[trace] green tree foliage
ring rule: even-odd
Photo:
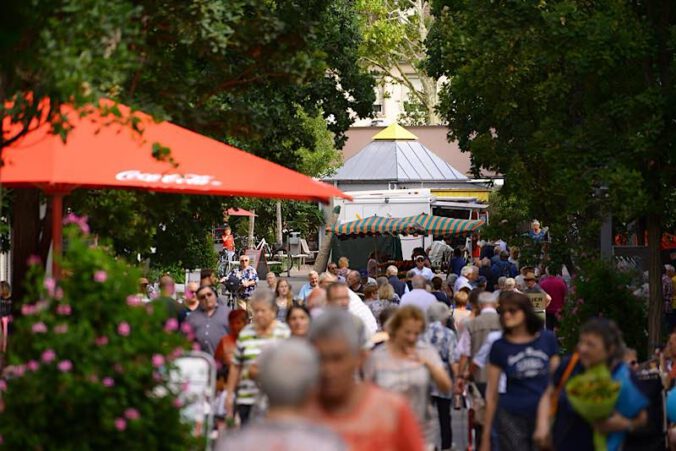
[[[578,244],[587,252],[598,247],[598,231],[602,216],[611,211],[624,218],[646,215],[651,249],[651,342],[658,340],[660,311],[658,240],[676,178],[675,170],[676,114],[675,82],[676,17],[668,2],[651,0],[639,3],[610,1],[586,2],[567,0],[552,2],[514,2],[496,7],[493,2],[435,0],[432,7],[436,19],[428,40],[429,53],[428,68],[432,75],[449,77],[440,95],[440,113],[449,123],[450,137],[458,140],[462,150],[471,152],[475,173],[485,168],[506,175],[505,194],[517,196],[527,204],[532,215],[551,226],[554,238]]]
[[[58,284],[53,279],[43,279],[41,267],[33,266],[31,273],[30,296],[36,301],[23,305],[23,316],[17,321],[11,344],[10,365],[3,374],[8,378],[2,380],[3,398],[0,432],[6,449],[39,450],[45,449],[64,450],[124,449],[133,450],[163,449],[174,450],[199,449],[191,435],[189,426],[181,422],[177,398],[181,388],[169,385],[168,374],[172,361],[188,345],[175,320],[168,320],[165,306],[150,304],[145,305],[135,296],[138,272],[123,261],[106,254],[101,248],[91,248],[89,239],[71,225],[65,230],[69,242],[62,263],[65,276]]]
[[[409,93],[404,105],[404,111],[398,120],[407,125],[432,125],[440,123],[435,109],[437,102],[437,82],[426,73],[424,66],[426,58],[426,40],[434,19],[430,13],[430,2],[426,0],[356,0],[356,6],[360,14],[364,38],[360,49],[361,63],[376,73],[382,85],[389,83],[405,87]]]
[[[563,346],[565,352],[573,352],[578,341],[580,327],[588,320],[594,317],[602,317],[615,320],[624,336],[627,346],[634,348],[645,358],[648,341],[645,329],[639,326],[646,323],[647,317],[647,310],[645,302],[641,299],[633,295],[629,287],[634,275],[630,273],[620,271],[616,268],[605,263],[596,262],[587,264],[583,270],[583,275],[574,280],[569,302],[567,302],[561,316],[560,333]]]
[[[69,0],[27,2],[10,0],[4,8],[0,58],[0,106],[3,117],[8,115],[27,126],[37,116],[49,121],[65,138],[68,126],[57,114],[59,104],[68,101],[81,105],[104,95],[196,131],[239,146],[258,155],[296,169],[314,149],[326,149],[325,141],[317,141],[317,127],[304,127],[305,120],[322,116],[337,148],[345,142],[344,132],[353,121],[353,114],[368,116],[374,99],[372,76],[357,63],[361,34],[354,6],[350,0],[214,0],[176,1],[88,0],[80,2]],[[158,225],[180,224],[186,217],[200,218],[201,229],[176,227],[173,244],[185,245],[191,239],[187,234],[204,236],[213,223],[203,218],[221,211],[212,204],[176,200],[175,207],[139,193],[124,195],[106,193],[88,200],[80,196],[69,204],[74,210],[94,216],[126,219],[130,222],[93,222],[94,230],[113,239],[115,249],[126,256],[146,250],[157,232]],[[21,228],[14,251],[15,284],[19,290],[27,255],[37,252],[46,257],[49,240],[49,214],[35,227],[25,225],[38,223],[38,191],[19,190],[12,216],[15,231]],[[50,97],[52,107],[46,116],[37,100]],[[204,256],[205,244],[200,238],[201,250],[187,254]],[[2,135],[0,149],[14,138]],[[9,99],[14,101],[11,112],[4,106]],[[167,208],[161,214],[152,208]],[[121,212],[131,204],[131,211]],[[37,249],[42,236],[43,247]]]

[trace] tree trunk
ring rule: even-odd
[[[255,246],[254,239],[255,214],[255,209],[251,209],[252,216],[249,217],[248,240],[247,247],[252,250]]]
[[[276,205],[276,247],[283,246],[283,233],[282,208],[281,201],[277,200]]]
[[[24,285],[28,267],[27,260],[32,255],[37,255],[41,257],[43,263],[46,263],[47,252],[41,252],[40,239],[41,224],[40,217],[40,192],[36,189],[16,189],[14,194],[11,225],[12,231],[11,244],[12,254],[12,288],[15,307],[20,304],[26,293]]]
[[[327,267],[333,233],[326,231],[325,235],[316,257],[313,269],[319,273],[323,272]],[[341,209],[341,207],[336,205],[327,221],[326,228],[328,230],[332,229],[336,223]]]
[[[649,344],[648,355],[651,355],[655,347],[661,343],[661,327],[663,312],[661,289],[660,250],[660,216],[651,212],[647,217],[648,244],[649,250],[649,295],[648,318],[648,326]]]

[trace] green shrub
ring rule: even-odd
[[[96,248],[91,248],[77,227],[69,226],[65,230],[69,245],[62,262],[63,278],[57,285],[53,279],[44,278],[40,265],[33,266],[29,279],[31,302],[25,302],[9,344],[9,367],[5,370],[6,379],[0,381],[4,406],[0,419],[0,431],[6,450],[179,450],[194,449],[199,445],[191,435],[189,426],[181,422],[177,392],[167,384],[167,373],[173,359],[188,347],[188,342],[177,330],[176,320],[166,319],[167,311],[152,304],[142,305],[135,296],[138,273],[136,269]]]
[[[562,314],[559,336],[561,337],[564,352],[570,353],[574,350],[578,339],[580,326],[593,317],[602,317],[614,320],[618,325],[623,334],[627,346],[634,348],[639,352],[639,356],[644,358],[647,347],[647,307],[644,301],[633,295],[629,286],[634,274],[621,271],[611,264],[604,262],[595,261],[585,265],[573,282],[573,287]]]

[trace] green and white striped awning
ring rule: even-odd
[[[449,235],[454,236],[470,234],[478,230],[484,223],[482,220],[469,220],[422,214],[401,219],[412,221],[417,223],[424,229],[425,233],[437,236]]]
[[[377,216],[370,217],[349,222],[335,225],[331,231],[336,235],[341,236],[378,235],[383,235],[387,234],[391,235],[410,234],[423,232],[421,225],[417,224],[409,218],[392,218]]]

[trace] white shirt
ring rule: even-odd
[[[485,341],[473,359],[473,363],[480,368],[484,368],[488,363],[490,353],[493,343],[502,337],[502,331],[493,331],[488,334]],[[501,373],[498,385],[498,393],[506,393],[506,374]]]
[[[430,281],[431,281],[434,276],[434,272],[429,268],[423,266],[423,268],[419,269],[416,267],[411,270],[413,272],[417,275],[421,275],[422,276],[426,279]]]
[[[435,303],[438,302],[436,297],[430,293],[423,289],[414,289],[409,292],[404,294],[400,302],[400,306],[411,305],[415,306],[419,308],[426,314],[429,307]]]
[[[454,285],[454,292],[456,293],[462,289],[463,288],[468,288],[471,292],[472,288],[472,287],[469,281],[469,279],[464,276],[460,275],[457,279]]]
[[[372,335],[376,333],[378,326],[375,318],[369,307],[365,304],[357,294],[351,290],[348,290],[350,299],[348,307],[348,311],[359,318],[363,322],[365,329],[365,339],[367,342],[371,339]]]
[[[467,327],[464,327],[457,345],[456,348],[456,361],[462,356],[466,356],[467,357],[471,356],[471,339]],[[497,310],[492,307],[485,307],[481,312],[482,314],[486,312],[493,312],[497,314]],[[489,349],[490,352],[490,346]]]

